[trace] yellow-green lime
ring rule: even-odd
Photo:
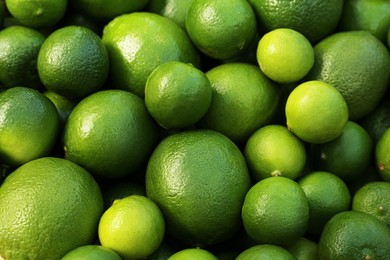
[[[386,223],[386,224],[390,229],[390,183],[383,181],[374,181],[368,183],[356,191],[355,195],[353,197],[351,206],[352,210],[364,212],[374,216]]]
[[[299,81],[310,71],[314,63],[314,50],[309,40],[303,35],[297,31],[286,28],[279,28],[269,32],[262,36],[258,44],[257,53],[257,60],[260,67],[266,76],[275,81],[282,84],[287,84]]]
[[[210,81],[203,72],[195,67],[191,64],[185,63],[178,61],[170,61],[157,66],[148,77],[145,87],[145,103],[148,110],[152,117],[163,127],[167,129],[177,129],[189,127],[198,122],[206,113],[210,106],[212,98],[212,90]]]
[[[387,38],[388,31],[390,24],[390,2],[385,0],[373,0],[369,1],[365,0],[345,0],[344,4],[341,17],[338,28],[339,31],[364,30],[369,32],[386,44]]]
[[[306,150],[303,142],[284,126],[280,125],[267,125],[259,129],[250,136],[245,145],[244,154],[252,177],[255,181],[274,176],[283,176],[292,179],[296,179],[302,172],[305,166],[306,160]]]
[[[278,86],[266,77],[261,71],[258,66],[245,63],[227,63],[215,67],[205,73],[211,84],[213,91],[213,95],[210,107],[199,123],[200,127],[214,130],[222,133],[237,143],[245,143],[251,134],[259,128],[271,122],[275,115],[278,105],[280,94]]]
[[[111,90],[99,91],[85,98],[78,103],[71,113],[65,126],[63,139],[65,155],[65,158],[78,164],[84,167],[95,175],[107,178],[116,178],[131,175],[139,170],[147,161],[158,139],[158,128],[147,110],[144,101],[139,97],[129,92],[122,90]]]
[[[375,217],[363,212],[355,211],[346,211],[339,213],[330,219],[325,226],[318,243],[318,255],[320,260],[330,259],[334,260],[355,259],[387,259],[390,254],[390,230],[383,221],[379,220]]]
[[[70,0],[69,2],[71,3],[73,8],[80,13],[89,17],[102,23],[106,23],[118,16],[129,13],[142,11],[145,7],[148,4],[149,0],[135,0],[131,1],[121,0],[111,0],[109,3],[103,0]]]
[[[47,90],[43,92],[44,95],[52,101],[55,106],[57,110],[61,126],[64,126],[70,114],[76,105],[77,105],[77,101],[71,99],[52,91]]]
[[[375,160],[376,166],[381,177],[386,181],[390,181],[390,131],[390,127],[385,130],[385,131],[382,135],[377,142],[375,146]]]
[[[331,173],[323,171],[314,171],[305,175],[297,181],[305,193],[309,204],[309,210],[310,214],[309,223],[307,230],[308,233],[320,235],[324,226],[330,218],[340,212],[346,211],[350,209],[351,196],[348,188],[344,181],[335,175]]]
[[[303,238],[298,239],[295,243],[290,246],[286,248],[292,255],[295,259],[300,260],[318,260],[318,244],[315,242],[306,238],[302,237]]]
[[[256,14],[260,31],[267,32],[279,28],[289,28],[297,31],[303,34],[313,43],[318,41],[333,33],[335,31],[341,16],[343,5],[343,0],[329,0],[325,1],[321,0],[302,0],[298,1],[280,0],[249,0]]]
[[[65,14],[68,4],[68,0],[58,0],[54,1],[48,0],[37,0],[33,1],[27,0],[7,0],[5,2],[7,9],[12,16],[17,20],[17,22],[28,27],[36,28],[40,28],[49,27],[53,26],[61,20]]]
[[[72,25],[59,28],[50,34],[43,43],[38,55],[38,59],[37,63],[39,76],[43,84],[47,89],[58,93],[69,98],[78,98],[80,99],[101,89],[105,83],[108,76],[109,68],[109,58],[105,46],[98,35],[88,28],[81,26]]]
[[[179,251],[170,256],[167,260],[190,260],[194,259],[201,260],[218,260],[218,259],[215,255],[208,251],[204,249],[198,248],[187,248]]]
[[[307,80],[318,80],[323,81],[331,85],[341,93],[348,104],[349,118],[355,121],[363,117],[375,109],[382,99],[389,84],[390,76],[390,55],[388,50],[384,44],[378,39],[367,31],[346,31],[333,34],[314,45],[315,61],[312,69],[305,78]]]
[[[195,0],[167,0],[163,1],[159,0],[150,0],[145,10],[149,12],[156,13],[166,17],[170,19],[180,26],[183,30],[187,30],[186,29],[185,23],[187,14],[189,8],[194,1]]]
[[[124,259],[142,259],[147,257],[155,251],[161,244],[165,234],[165,222],[162,213],[155,203],[147,197],[139,195],[132,195],[116,201],[113,205],[105,211],[100,220],[98,230],[99,240],[102,246],[112,249]]]
[[[317,81],[307,81],[295,87],[288,97],[286,102],[285,109],[286,119],[288,128],[301,139],[309,143],[323,143],[331,141],[341,134],[348,120],[348,108],[345,100],[338,90],[328,83]]]
[[[309,203],[303,190],[295,181],[285,177],[280,176],[278,177],[270,177],[262,180],[253,185],[246,195],[242,209],[242,217],[243,225],[247,233],[251,237],[257,242],[261,244],[268,243],[283,246],[289,246],[305,234],[309,221]]]
[[[13,87],[0,93],[0,112],[1,116],[0,125],[0,160],[2,163],[12,167],[17,167],[29,161],[48,155],[51,151],[56,143],[59,130],[59,120],[57,111],[54,105],[48,98],[38,91],[30,88],[22,87]]]
[[[110,59],[110,79],[113,87],[127,90],[136,94],[141,97],[144,97],[144,92],[145,84],[150,73],[159,65],[165,62],[175,60],[187,63],[191,63],[196,67],[200,67],[200,60],[198,52],[185,32],[174,22],[168,18],[157,14],[144,12],[133,12],[135,13],[125,14],[117,17],[112,20],[104,27],[102,39],[108,51]]]
[[[0,258],[7,259],[59,259],[72,250],[78,247],[95,243],[99,219],[103,211],[103,201],[99,186],[90,174],[83,168],[65,159],[50,157],[43,157],[26,163],[8,175],[4,182],[0,187],[0,243]]]
[[[280,246],[275,245],[271,244],[261,244],[250,247],[242,252],[237,256],[236,260],[259,260],[270,259],[287,260],[291,260],[295,259],[286,249]]]
[[[348,121],[345,126],[341,134],[337,138],[326,143],[318,144],[314,144],[311,146],[314,166],[317,169],[330,172],[336,175],[345,181],[351,181],[359,179],[367,170],[372,160],[372,154],[374,147],[373,142],[365,129],[358,124],[352,121]]]
[[[243,156],[240,150],[232,141],[222,134],[211,130],[187,130],[170,135],[161,141],[155,149],[149,159],[146,172],[146,194],[162,209],[167,225],[167,234],[187,245],[200,247],[212,245],[226,240],[237,233],[241,225],[241,210],[245,195],[250,187],[250,176]]]
[[[104,247],[100,245],[85,245],[72,250],[72,251],[68,252],[65,256],[60,259],[62,260],[121,260],[122,258],[114,251],[110,249]]]
[[[250,45],[256,36],[257,30],[257,24],[255,14],[247,0],[230,0],[228,3],[223,0],[196,0],[190,6],[187,12],[185,25],[187,33],[197,48],[204,54],[209,57],[220,60],[226,60],[237,56],[243,53]]]
[[[32,28],[24,27],[26,26],[14,25],[6,28],[0,31],[0,47],[2,51],[0,53],[0,84],[2,88],[8,88],[18,86],[28,87],[37,89],[42,86],[42,84],[39,78],[37,70],[37,59],[39,51],[46,37],[40,32]]]

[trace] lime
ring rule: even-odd
[[[78,103],[71,113],[65,126],[63,139],[65,155],[65,158],[78,164],[84,167],[95,175],[107,178],[117,178],[131,175],[138,171],[145,164],[158,140],[158,131],[155,123],[149,114],[142,99],[132,93],[122,90],[101,90],[85,98]]]
[[[380,138],[376,144],[375,149],[375,156],[376,166],[378,170],[381,177],[386,181],[390,181],[390,166],[389,168],[390,162],[390,128],[387,128]]]
[[[21,87],[13,87],[0,93],[0,112],[1,116],[0,125],[0,160],[2,163],[12,167],[17,167],[29,161],[48,155],[55,145],[59,131],[59,120],[56,108],[52,102],[40,92],[31,88]]]
[[[47,37],[42,46],[39,52],[37,64],[39,76],[44,86],[48,89],[69,98],[78,98],[80,99],[97,91],[104,85],[108,75],[109,67],[108,55],[104,45],[98,35],[88,28],[81,26],[67,26],[56,30]]]
[[[296,179],[304,169],[306,161],[306,150],[303,142],[287,129],[287,127],[280,125],[268,125],[259,129],[251,135],[246,143],[244,153],[252,178],[256,181],[273,176],[283,176],[292,179]]]
[[[116,253],[112,250],[104,247],[100,245],[86,245],[77,248],[69,252],[63,257],[62,256],[61,260],[121,260],[121,257]]]
[[[350,209],[351,196],[348,188],[344,181],[332,173],[321,171],[314,171],[305,175],[297,181],[305,193],[309,204],[309,210],[310,214],[309,223],[307,230],[308,233],[320,235],[324,226],[330,218],[340,212],[346,211]]]
[[[47,90],[42,93],[46,96],[46,97],[50,99],[55,106],[57,110],[61,126],[64,126],[70,114],[76,105],[77,101],[70,99],[55,92]]]
[[[242,252],[237,256],[236,260],[259,260],[270,259],[287,260],[291,260],[295,259],[287,250],[282,247],[276,245],[270,244],[262,244],[260,245],[256,245],[249,248]]]
[[[318,258],[318,244],[313,241],[306,238],[302,237],[293,244],[286,249],[298,260],[317,260]]]
[[[227,63],[215,67],[205,73],[210,81],[213,91],[213,95],[210,107],[206,114],[199,122],[199,127],[215,130],[225,135],[237,143],[245,143],[251,134],[259,128],[271,122],[275,115],[278,105],[280,94],[279,88],[261,72],[258,66],[245,63]]]
[[[0,53],[0,83],[3,88],[8,88],[18,86],[30,87],[36,89],[40,88],[42,84],[39,78],[37,70],[37,59],[39,51],[45,39],[44,35],[37,30],[23,26],[15,25],[6,28],[0,31],[0,47],[2,51]]]
[[[116,201],[113,205],[105,211],[100,220],[98,230],[99,240],[102,246],[112,249],[124,259],[141,259],[145,258],[154,252],[161,245],[165,232],[165,224],[163,216],[160,210],[155,203],[145,196],[137,195],[132,195]]]
[[[168,18],[157,14],[144,12],[136,12],[116,17],[107,24],[104,29],[102,39],[108,51],[110,59],[110,79],[113,87],[127,90],[144,98],[144,90],[147,79],[151,72],[159,65],[165,62],[175,60],[187,63],[191,63],[196,67],[200,67],[200,59],[196,49],[187,35],[179,26]]]
[[[170,135],[161,141],[152,154],[148,162],[146,174],[146,188],[147,196],[157,203],[163,212],[166,222],[168,235],[188,245],[195,246],[208,246],[224,241],[233,236],[239,229],[241,225],[241,210],[245,195],[250,187],[250,176],[242,153],[232,141],[220,133],[210,130],[188,130]]]
[[[210,106],[212,98],[212,90],[210,82],[204,73],[192,65],[178,61],[172,61],[161,64],[154,69],[148,78],[145,87],[145,103],[148,110],[152,117],[163,127],[167,129],[175,129],[189,127],[198,122],[206,113]]]
[[[267,243],[284,246],[290,245],[305,234],[309,220],[309,206],[308,201],[302,188],[294,181],[285,177],[280,176],[278,177],[272,177],[261,180],[252,186],[246,195],[242,210],[242,219],[244,227],[249,236],[259,243]]]
[[[267,77],[279,83],[286,84],[296,82],[302,79],[311,69],[314,63],[314,51],[312,45],[306,37],[300,33],[294,30],[286,28],[280,28],[271,31],[262,36],[258,44],[257,53],[257,59],[261,69]]]
[[[323,143],[331,141],[341,134],[348,120],[348,109],[347,104],[343,97],[336,88],[327,83],[319,81],[307,81],[297,86],[290,94],[287,99],[285,107],[285,111],[288,128],[301,139],[310,143]]]
[[[204,249],[198,248],[188,248],[179,251],[170,256],[167,260],[190,260],[194,259],[201,260],[217,260],[219,259],[210,252]]]
[[[9,175],[0,187],[0,233],[0,258],[9,259],[59,259],[71,250],[84,245],[91,244],[95,241],[99,219],[103,211],[103,202],[101,192],[96,182],[88,172],[79,166],[69,161],[59,158],[44,157],[26,163],[18,168]]]
[[[228,3],[224,0],[196,0],[190,6],[187,12],[185,25],[189,36],[197,48],[204,54],[209,57],[220,60],[226,60],[237,56],[241,54],[249,47],[256,35],[257,31],[257,26],[255,14],[247,0],[230,0]]]
[[[332,217],[325,226],[320,238],[318,245],[318,251],[319,259],[330,259],[334,260],[349,259],[387,259],[390,254],[390,230],[385,223],[379,220],[375,217],[363,212],[355,211],[344,211]]]

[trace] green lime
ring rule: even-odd
[[[304,143],[284,126],[280,125],[268,125],[259,129],[251,135],[246,143],[244,153],[252,178],[256,181],[269,177],[276,176],[283,176],[292,179],[296,179],[302,172],[306,163],[306,152]]]
[[[355,211],[344,211],[331,218],[325,226],[318,243],[318,253],[319,259],[330,259],[334,260],[349,259],[387,259],[390,254],[390,230],[385,223],[379,220],[375,217],[363,212]]]
[[[318,260],[318,244],[313,241],[306,238],[302,237],[293,244],[286,249],[298,260]]]
[[[323,81],[331,85],[335,88],[342,94],[348,105],[349,115],[349,120],[356,120],[360,119],[375,109],[382,99],[389,84],[390,76],[390,57],[389,52],[385,45],[373,35],[366,31],[349,31],[343,32],[335,33],[324,39],[314,46],[315,57],[315,61],[312,69],[305,78],[307,80],[316,80]]]
[[[242,210],[242,219],[244,227],[249,236],[259,243],[263,244],[268,243],[283,246],[289,246],[305,234],[309,221],[309,206],[308,201],[302,188],[294,181],[285,177],[280,176],[278,177],[272,177],[261,180],[252,186],[246,195]]]
[[[121,260],[121,257],[116,253],[112,250],[104,247],[100,245],[85,245],[72,250],[72,251],[68,252],[65,256],[60,259],[62,260]]]
[[[81,26],[67,26],[56,30],[47,37],[42,46],[39,52],[37,64],[39,76],[43,84],[47,89],[69,98],[83,98],[101,89],[105,83],[108,76],[109,68],[109,58],[105,47],[98,35],[88,28]]]
[[[67,8],[68,2],[67,0],[58,0],[54,1],[50,0],[37,0],[33,1],[25,0],[7,0],[5,2],[7,9],[12,16],[17,20],[17,22],[28,27],[37,28],[49,27],[54,25],[62,19],[65,14]]]
[[[65,158],[78,164],[84,167],[95,175],[107,178],[117,178],[131,175],[138,171],[146,163],[149,156],[158,141],[158,131],[155,123],[149,114],[142,99],[132,93],[122,90],[102,90],[90,95],[79,102],[71,113],[65,126],[63,139],[65,155]]]
[[[159,65],[165,62],[175,60],[187,63],[191,63],[196,67],[200,67],[200,59],[197,51],[186,33],[175,23],[168,18],[157,14],[144,12],[136,12],[119,16],[110,21],[104,28],[102,39],[108,51],[110,59],[110,79],[113,87],[127,90],[136,94],[141,97],[144,97],[144,90],[147,79],[151,72]]]
[[[96,236],[99,219],[103,211],[103,202],[101,192],[97,183],[87,171],[79,166],[65,159],[44,157],[26,163],[18,168],[9,175],[0,187],[0,241],[0,258],[9,259],[59,259],[72,250],[78,247],[94,243]]]
[[[212,98],[212,90],[210,82],[204,73],[192,65],[178,61],[172,61],[158,65],[148,77],[145,87],[145,103],[148,110],[152,117],[163,127],[167,129],[178,129],[192,126],[200,120],[206,113],[210,106]]]
[[[52,102],[40,92],[31,88],[21,87],[13,87],[0,93],[0,112],[1,116],[0,125],[0,160],[2,163],[12,167],[16,167],[34,159],[48,155],[51,151],[56,143],[59,132],[59,120],[56,108]]]
[[[270,259],[287,260],[291,260],[295,259],[287,250],[282,247],[276,245],[270,244],[259,244],[261,245],[256,245],[249,248],[240,253],[237,257],[236,260],[259,260]]]
[[[390,181],[390,166],[389,168],[390,162],[390,128],[387,128],[377,142],[375,148],[375,158],[376,166],[381,177],[386,181]]]
[[[197,48],[204,54],[209,57],[220,60],[226,60],[237,56],[243,53],[250,45],[256,36],[257,30],[257,26],[255,14],[247,0],[231,0],[227,2],[224,0],[196,0],[190,6],[187,12],[185,24],[189,36]]]
[[[327,83],[319,81],[307,81],[297,86],[290,94],[287,99],[285,107],[285,111],[288,128],[301,139],[310,143],[323,143],[328,142],[338,137],[342,132],[348,120],[348,109],[347,104],[342,95],[331,85]]]
[[[245,143],[251,134],[259,128],[271,122],[275,115],[278,105],[280,94],[279,88],[261,72],[258,66],[245,63],[228,63],[217,66],[206,72],[206,75],[210,81],[213,91],[213,95],[210,107],[206,114],[199,122],[200,127],[214,130],[222,133],[237,143]]]
[[[146,174],[146,188],[147,196],[157,203],[163,212],[167,226],[167,234],[185,244],[193,246],[209,246],[226,240],[234,235],[239,229],[241,225],[241,210],[245,195],[250,187],[250,176],[243,155],[237,146],[225,136],[212,130],[188,130],[170,135],[161,141],[152,154],[148,162]]]
[[[43,92],[44,95],[52,101],[55,106],[57,110],[61,126],[64,126],[70,114],[73,110],[76,105],[77,105],[77,101],[70,99],[55,92],[47,90]]]
[[[0,53],[0,85],[4,88],[8,88],[18,86],[30,87],[36,89],[40,88],[42,84],[39,78],[37,68],[37,59],[39,51],[45,39],[44,35],[37,30],[23,26],[14,25],[6,28],[0,31],[0,47],[2,51]]]
[[[332,173],[321,171],[314,171],[305,175],[297,181],[305,193],[309,204],[310,217],[307,232],[313,234],[321,234],[324,226],[330,218],[340,212],[346,211],[350,209],[351,196],[348,188],[344,181]]]
[[[281,84],[287,84],[299,81],[310,71],[314,63],[314,51],[312,45],[306,37],[300,33],[294,30],[286,28],[280,28],[271,31],[262,36],[258,44],[257,53],[257,60],[261,69],[267,77]]]

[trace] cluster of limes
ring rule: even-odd
[[[390,33],[390,2],[386,0],[138,0],[4,0],[0,5],[0,260],[25,259],[160,259],[181,260],[236,259],[241,260],[264,259],[390,259]]]

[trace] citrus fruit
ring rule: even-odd
[[[141,259],[145,258],[154,252],[160,245],[163,239],[165,232],[165,224],[163,216],[160,210],[155,203],[145,196],[137,195],[132,195],[116,201],[113,205],[104,212],[100,220],[98,230],[99,240],[102,246],[112,249],[124,259]]]
[[[374,146],[372,141],[366,130],[358,124],[352,121],[348,121],[345,126],[341,134],[335,139],[326,143],[312,145],[312,157],[314,161],[314,167],[317,169],[330,172],[336,175],[345,181],[350,181],[357,180],[368,168],[371,162],[373,149]]]
[[[188,9],[185,23],[187,32],[189,36],[197,48],[204,54],[209,57],[220,60],[226,60],[238,56],[246,50],[255,38],[257,31],[257,24],[255,14],[247,0],[230,0],[228,3],[223,0],[195,0]]]
[[[4,88],[19,86],[29,87],[37,89],[42,85],[38,76],[37,67],[36,69],[38,53],[45,39],[45,36],[37,30],[23,26],[18,26],[14,25],[6,28],[0,31],[0,47],[2,51],[0,53],[0,85]]]
[[[330,0],[326,1],[318,0],[307,0],[295,1],[293,2],[289,0],[249,0],[249,3],[252,5],[257,17],[258,25],[262,31],[267,32],[279,28],[289,28],[297,31],[303,34],[313,43],[318,41],[333,33],[335,31],[341,16],[343,5],[343,0]]]
[[[65,256],[60,259],[62,260],[121,260],[121,257],[116,253],[112,250],[104,247],[100,245],[85,245],[72,250],[72,251],[68,252]]]
[[[294,257],[298,260],[317,260],[318,258],[318,253],[317,255],[318,248],[318,244],[313,241],[303,237],[299,239],[296,242],[290,246],[286,248],[291,254]]]
[[[212,90],[210,82],[204,73],[191,64],[185,63],[178,61],[170,61],[157,66],[148,77],[145,87],[145,103],[148,110],[152,117],[163,127],[167,129],[175,129],[188,127],[193,125],[199,121],[205,114],[209,108],[212,98]]]
[[[180,26],[181,29],[186,30],[185,23],[188,10],[190,6],[194,1],[195,0],[167,0],[163,1],[157,0],[150,0],[147,6],[146,7],[146,11],[159,14],[170,19]]]
[[[349,190],[347,186],[342,179],[331,173],[322,171],[314,171],[305,175],[297,181],[305,193],[309,204],[309,209],[310,217],[307,232],[313,234],[321,234],[324,226],[329,219],[338,213],[349,210],[350,207],[351,197]]]
[[[268,243],[282,246],[286,246],[290,245],[298,239],[302,237],[306,231],[309,220],[309,206],[308,201],[302,188],[294,181],[285,177],[280,176],[278,177],[272,177],[261,180],[252,186],[246,195],[242,209],[242,219],[244,227],[249,236],[259,243],[263,244]]]
[[[387,128],[377,142],[375,148],[375,158],[376,166],[381,177],[386,181],[390,181],[390,166],[389,168],[390,162],[390,128]]]
[[[206,72],[206,74],[211,84],[213,95],[209,110],[202,118],[198,125],[203,128],[211,129],[222,133],[237,143],[245,143],[251,134],[259,128],[271,122],[276,112],[278,105],[280,93],[278,87],[262,73],[258,66],[244,63],[228,63],[217,66]]]
[[[232,141],[220,133],[210,130],[188,130],[170,135],[161,141],[153,152],[147,164],[146,177],[146,194],[162,209],[166,222],[168,235],[186,244],[197,246],[205,246],[212,245],[230,238],[238,231],[241,224],[241,209],[245,194],[250,189],[250,176],[242,153]]]
[[[309,143],[324,143],[333,140],[341,134],[348,120],[348,109],[347,104],[342,95],[331,85],[327,83],[319,81],[307,81],[297,86],[290,94],[287,99],[285,107],[285,111],[288,128],[301,139]]]
[[[60,21],[63,17],[65,13],[67,8],[68,2],[67,0],[58,0],[54,1],[48,0],[37,0],[33,1],[27,0],[7,0],[5,2],[7,9],[12,16],[17,20],[17,22],[23,25],[34,28],[38,28],[49,27],[54,25]]]
[[[363,0],[346,0],[344,4],[342,13],[338,28],[338,31],[365,30],[371,33],[380,40],[386,44],[387,39],[387,35],[390,24],[390,2],[385,0],[375,0],[371,1]]]
[[[24,87],[13,87],[0,93],[0,112],[1,116],[0,125],[0,160],[2,163],[12,167],[17,167],[31,160],[48,155],[56,142],[59,130],[59,121],[57,111],[52,102],[42,94],[36,90]]]
[[[334,260],[343,259],[385,259],[389,257],[390,253],[390,230],[385,223],[366,213],[355,211],[344,211],[332,217],[325,226],[318,243],[318,251],[319,259],[330,259]]]
[[[98,35],[88,28],[81,26],[66,26],[56,30],[47,37],[39,51],[37,64],[39,76],[43,84],[47,89],[58,93],[69,98],[82,98],[97,91],[104,85],[108,75],[109,69],[109,64],[108,55],[105,47]]]
[[[244,153],[252,178],[256,181],[269,177],[276,176],[283,176],[292,179],[296,179],[304,169],[306,161],[306,150],[303,142],[287,129],[287,127],[280,125],[268,125],[259,129],[251,135],[246,143]]]
[[[120,0],[112,0],[108,3],[103,0],[72,0],[71,3],[74,9],[83,14],[102,23],[106,23],[118,16],[129,13],[135,12],[142,11],[149,1],[150,0],[136,0],[132,1]]]
[[[279,28],[269,32],[262,36],[258,44],[257,53],[257,59],[261,69],[267,77],[279,83],[286,84],[296,82],[302,79],[311,69],[314,63],[314,51],[312,45],[306,37],[300,33],[294,30],[286,28]]]
[[[151,117],[148,113],[143,100],[134,94],[123,90],[102,90],[90,95],[79,102],[70,114],[64,130],[63,143],[64,141],[65,158],[78,164],[84,167],[93,174],[107,178],[115,178],[127,176],[136,172],[139,168],[145,164],[152,150],[157,142],[158,136],[156,125]]]
[[[201,260],[218,260],[218,258],[210,252],[204,249],[198,248],[188,248],[179,251],[175,253],[168,258],[168,260],[190,260],[194,259]]]
[[[359,125],[363,127],[367,132],[375,144],[379,139],[380,137],[387,128],[390,127],[390,100],[383,98],[382,100],[374,110],[365,116],[359,121]]]
[[[0,256],[6,259],[59,259],[70,251],[78,247],[93,243],[96,237],[98,222],[103,210],[103,202],[101,192],[96,182],[88,172],[79,166],[69,161],[59,158],[43,157],[26,163],[10,173],[0,187],[0,233]]]
[[[342,94],[348,105],[350,120],[359,120],[373,110],[379,103],[384,95],[389,84],[390,72],[390,57],[389,52],[385,45],[374,36],[366,31],[347,31],[333,34],[314,45],[315,61],[311,70],[305,78],[307,80],[318,80],[323,81],[331,85],[335,88]]]
[[[368,183],[362,187],[357,191],[353,197],[352,202],[352,210],[364,212],[374,216],[386,223],[386,224],[390,229],[390,183],[383,181],[374,181]]]
[[[151,72],[159,65],[165,62],[175,60],[187,63],[191,63],[196,67],[200,67],[200,60],[198,52],[185,32],[176,24],[168,18],[157,14],[144,12],[136,12],[119,16],[110,21],[104,28],[103,32],[102,39],[108,51],[110,59],[110,77],[112,86],[118,88],[130,91],[144,98],[144,90],[147,79]]]
[[[77,103],[77,101],[68,98],[57,93],[52,91],[47,90],[42,93],[46,96],[46,97],[52,101],[55,106],[57,110],[61,126],[64,126],[70,114]]]
[[[259,244],[261,245],[256,245],[249,248],[240,253],[237,257],[236,260],[255,260],[272,259],[287,260],[291,260],[295,259],[287,250],[282,247],[276,245],[270,244]]]

